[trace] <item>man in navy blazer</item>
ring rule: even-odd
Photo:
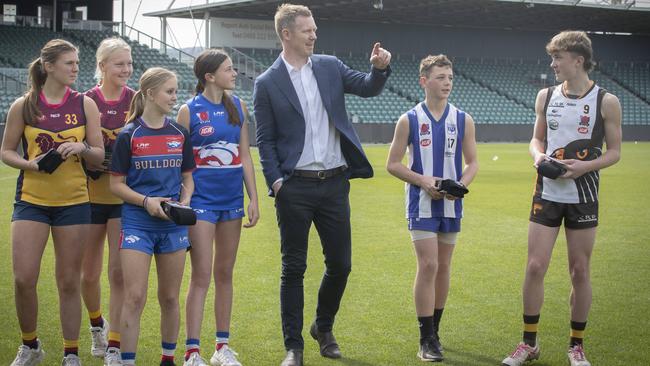
[[[341,358],[341,352],[332,332],[334,322],[351,268],[351,237],[349,196],[349,178],[370,178],[374,174],[346,112],[344,94],[351,93],[363,97],[371,97],[380,94],[390,73],[389,66],[391,55],[377,43],[372,50],[370,60],[372,68],[369,74],[352,70],[335,57],[324,55],[313,55],[316,33],[316,26],[309,8],[300,5],[282,4],[275,14],[275,27],[282,44],[282,53],[270,68],[256,79],[254,93],[254,112],[257,123],[257,139],[263,171],[271,196],[275,196],[276,213],[280,230],[282,261],[281,292],[281,314],[286,356],[280,366],[302,365],[304,344],[302,336],[304,299],[303,280],[306,264],[309,229],[313,222],[319,234],[325,258],[326,270],[319,290],[315,321],[311,325],[310,334],[319,344],[321,356],[332,358]]]

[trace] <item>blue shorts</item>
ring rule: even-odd
[[[53,226],[64,226],[71,225],[90,224],[91,220],[91,210],[90,203],[85,203],[66,206],[43,206],[30,203],[23,201],[18,201],[14,203],[14,209],[12,217],[12,222],[21,220],[41,222]]]
[[[110,219],[121,218],[121,212],[122,204],[105,204],[91,203],[91,224],[106,224]]]
[[[182,250],[186,250],[190,245],[187,227],[179,227],[178,230],[166,233],[165,232],[145,231],[133,229],[122,229],[120,237],[120,249],[129,249],[141,251],[149,255],[170,253]]]
[[[215,224],[219,222],[229,221],[239,219],[245,216],[244,208],[237,208],[239,209],[227,210],[220,210],[198,209],[194,209],[198,220],[206,221]]]
[[[408,230],[414,230],[427,231],[439,233],[445,233],[460,232],[461,226],[461,218],[455,218],[436,217],[432,218],[408,218]]]

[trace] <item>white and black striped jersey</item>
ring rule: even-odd
[[[604,122],[600,111],[603,97],[606,91],[594,83],[590,90],[582,97],[573,97],[565,95],[560,85],[548,88],[546,100],[544,107],[547,125],[546,134],[546,154],[557,159],[575,159],[587,161],[595,159],[602,155],[602,148],[604,137]],[[554,180],[538,175],[535,196],[546,200],[563,203],[589,203],[598,201],[599,178],[599,171],[592,171],[576,179],[569,179],[559,178]]]

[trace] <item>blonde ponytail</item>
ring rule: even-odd
[[[146,95],[149,89],[150,90],[154,91],[170,79],[177,77],[174,73],[164,68],[154,67],[146,70],[139,79],[139,89],[135,94],[131,102],[127,118],[127,122],[130,122],[140,117],[144,111],[144,109],[146,102]]]

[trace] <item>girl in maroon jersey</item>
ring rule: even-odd
[[[16,308],[23,341],[12,365],[35,365],[41,362],[44,354],[36,332],[38,309],[37,288],[41,259],[51,230],[56,264],[56,278],[59,295],[60,316],[64,341],[64,357],[62,365],[79,365],[78,342],[81,318],[80,285],[81,261],[90,218],[90,207],[82,158],[92,164],[101,164],[104,154],[100,131],[99,113],[93,100],[69,88],[77,79],[79,58],[77,48],[67,41],[56,39],[48,42],[41,50],[40,56],[29,65],[31,88],[24,96],[17,99],[9,109],[1,151],[2,162],[20,170],[12,220],[12,252]],[[22,155],[18,155],[18,145],[22,138]]]
[[[109,175],[106,170],[117,135],[124,125],[131,101],[135,91],[128,87],[127,83],[133,72],[133,65],[130,46],[122,39],[116,37],[103,40],[96,51],[96,75],[98,85],[87,91],[86,95],[93,99],[97,105],[101,115],[101,125],[106,158],[102,166],[93,166],[86,164],[89,171],[88,187],[91,206],[91,222],[88,240],[82,264],[82,281],[81,293],[90,317],[92,342],[91,347],[91,354],[96,357],[104,357],[105,365],[119,365],[120,331],[119,327],[123,295],[123,282],[121,266],[119,258],[119,239],[121,223],[121,213],[122,201],[109,191]],[[108,237],[109,258],[108,263],[108,275],[110,287],[110,300],[109,305],[110,325],[104,320],[101,310],[101,292],[100,283],[103,260],[104,244]]]

